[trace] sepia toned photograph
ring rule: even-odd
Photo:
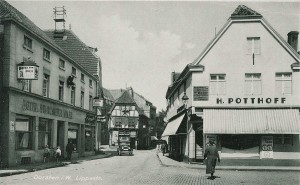
[[[183,0],[179,1],[141,0],[93,0],[89,1],[79,0],[0,0],[0,185],[162,185],[300,185],[300,0],[253,1]]]

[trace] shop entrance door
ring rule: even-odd
[[[64,144],[64,122],[62,121],[58,121],[57,124],[57,146],[60,146],[62,152],[62,156],[63,156],[65,147]]]

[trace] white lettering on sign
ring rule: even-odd
[[[284,104],[286,102],[286,98],[282,97],[283,98],[279,98],[275,97],[277,98],[225,98],[216,98],[216,103],[219,104],[272,104],[270,103],[277,104]]]

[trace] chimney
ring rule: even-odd
[[[298,45],[298,36],[299,32],[297,31],[291,31],[287,34],[288,36],[288,42],[297,53],[298,47],[297,49]]]

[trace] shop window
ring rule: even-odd
[[[61,59],[59,59],[59,68],[64,69],[65,69],[65,61]]]
[[[285,145],[292,145],[293,143],[293,139],[292,135],[281,134],[279,135],[275,135],[274,138],[274,144]]]
[[[85,133],[85,151],[93,151],[94,149],[94,143],[93,134],[91,130],[86,130]]]
[[[83,107],[84,109],[84,91],[81,91],[80,105],[82,109]]]
[[[49,97],[49,75],[45,74],[44,73],[43,80],[43,86],[42,91],[43,89],[42,95],[45,97]]]
[[[28,149],[32,149],[32,144],[33,146],[32,139],[32,118],[24,116],[18,116],[16,117],[15,126],[15,144],[16,150]]]
[[[50,51],[44,48],[43,51],[43,59],[47,60],[45,61],[50,61]]]
[[[74,149],[76,152],[77,148],[78,134],[78,131],[74,129],[69,129],[68,132],[68,143],[72,142],[72,144],[74,145]]]
[[[47,119],[41,118],[39,119],[38,130],[38,147],[39,149],[44,148],[47,144],[50,148],[51,146],[51,120]]]
[[[261,74],[259,73],[246,73],[245,76],[245,94],[248,95],[257,95],[261,94],[262,90],[261,83]]]
[[[257,135],[231,135],[227,134],[229,135],[221,135],[221,143],[222,147],[223,147],[235,150],[242,150],[251,148],[256,147],[258,147],[260,142],[260,137],[257,137]]]
[[[23,46],[27,48],[28,49],[32,49],[32,40],[28,37],[24,35],[24,42]]]
[[[260,54],[260,50],[261,46],[260,41],[260,37],[248,37],[247,40],[247,54]]]
[[[64,91],[64,82],[63,81],[59,81],[59,100],[62,101],[63,101]]]
[[[74,105],[75,105],[75,86],[72,86],[71,89],[71,104]]]
[[[276,93],[281,95],[288,94],[292,94],[292,73],[276,73],[275,76],[276,84],[274,85],[276,85],[275,89]]]
[[[222,95],[226,94],[226,75],[224,74],[211,74],[210,77],[210,94],[213,95]]]
[[[31,92],[31,80],[23,80],[21,81],[22,85],[22,90],[27,92]]]

